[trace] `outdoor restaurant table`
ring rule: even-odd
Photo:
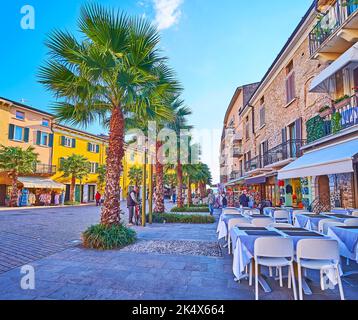
[[[335,208],[331,210],[332,213],[343,214],[347,214],[351,215],[353,211],[352,209],[336,208]]]
[[[343,224],[345,220],[354,218],[356,218],[346,214],[323,214],[319,215],[315,214],[296,214],[295,221],[295,226],[317,231],[318,230],[319,222],[324,219],[330,219],[335,220],[338,222],[342,222]]]
[[[342,256],[354,261],[358,262],[358,227],[330,227],[328,230],[328,236],[338,241],[340,248],[340,252]]]
[[[217,230],[218,236],[218,240],[220,240],[227,237],[228,235],[228,225],[230,220],[232,219],[241,218],[246,218],[238,212],[238,214],[222,214],[220,217],[220,218]],[[248,222],[249,224],[249,219]]]
[[[254,257],[254,246],[256,239],[264,237],[281,237],[292,238],[296,252],[297,244],[300,240],[304,239],[329,238],[315,232],[301,228],[288,229],[282,228],[279,229],[275,228],[239,228],[235,227],[231,231],[230,235],[233,243],[233,272],[236,279],[240,280],[248,277],[245,273],[245,269],[251,262]],[[272,292],[268,284],[262,276],[259,280],[261,285],[266,292]],[[313,293],[306,282],[303,278],[303,287],[305,294],[309,295]],[[334,273],[330,272],[326,272],[330,281],[335,285],[337,284]]]

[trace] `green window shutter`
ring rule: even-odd
[[[24,128],[24,142],[29,142],[29,128]]]
[[[59,161],[59,170],[62,170],[63,167],[63,163],[65,159],[64,158],[60,158]]]
[[[91,143],[88,143],[87,147],[87,151],[90,152],[91,148]]]
[[[76,148],[76,139],[72,139],[72,148]]]
[[[95,165],[95,173],[98,173],[99,164],[97,162]]]
[[[49,147],[53,147],[54,136],[55,135],[51,134],[49,136]]]
[[[14,134],[15,126],[12,124],[10,124],[9,127],[9,135],[8,133],[9,140],[13,140],[14,138]]]
[[[61,145],[64,146],[65,144],[65,136],[61,136]]]
[[[37,131],[36,143],[37,145],[41,145],[41,131]]]
[[[99,153],[100,148],[99,145],[96,145],[96,153]]]

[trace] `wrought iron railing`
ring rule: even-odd
[[[300,149],[305,145],[306,141],[304,140],[290,140],[277,146],[271,149],[263,155],[263,166],[266,166],[286,160],[290,159],[295,158],[301,157],[303,153]]]
[[[337,0],[323,15],[319,17],[319,22],[315,26],[311,32],[309,36],[310,44],[310,51],[311,55],[314,55],[325,41],[336,31],[340,28],[349,17],[358,10],[358,5],[354,1],[346,0]]]
[[[239,179],[242,177],[243,177],[243,172],[239,170],[235,170],[237,171],[232,171],[230,175],[230,180],[234,180]]]
[[[243,152],[241,147],[234,147],[233,152],[233,156],[235,157],[239,157],[243,155]]]
[[[56,172],[56,166],[54,165],[38,164],[34,164],[34,169],[33,173],[36,174],[55,174]]]
[[[261,156],[257,156],[257,157],[251,159],[245,162],[245,171],[248,172],[261,168],[262,168],[263,161]]]

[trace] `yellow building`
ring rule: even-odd
[[[79,180],[76,181],[76,191],[75,193],[76,201],[89,202],[95,201],[95,195],[97,190],[98,176],[97,170],[100,165],[105,165],[107,144],[107,140],[104,136],[99,136],[58,124],[54,124],[53,127],[54,136],[53,159],[53,163],[57,169],[56,174],[51,178],[66,185],[66,190],[65,201],[69,201],[70,184],[71,178],[69,177],[65,178],[62,171],[60,170],[62,161],[74,154],[78,154],[87,158],[91,168],[90,174],[81,181]]]

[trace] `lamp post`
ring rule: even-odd
[[[146,225],[146,188],[147,170],[146,166],[147,160],[147,150],[145,146],[144,150],[144,154],[143,157],[144,157],[143,161],[143,165],[142,184],[142,227],[145,227]]]
[[[149,202],[149,224],[152,224],[153,216],[153,166],[150,160],[149,162],[149,198],[148,196]]]

